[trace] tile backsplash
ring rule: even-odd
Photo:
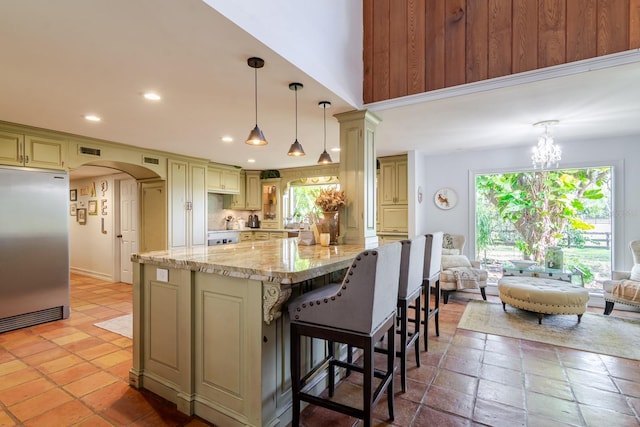
[[[258,214],[259,219],[263,219],[260,211],[244,211],[228,209],[224,209],[224,196],[220,194],[208,193],[208,230],[222,230],[226,228],[226,217],[231,215],[234,219],[241,218],[247,221],[250,214]]]

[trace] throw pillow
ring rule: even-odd
[[[640,281],[640,264],[635,264],[632,269],[631,272],[630,276],[630,280],[636,281]]]
[[[448,249],[454,249],[453,240],[452,236],[450,234],[446,233],[443,236],[443,248]]]
[[[454,267],[472,267],[472,266],[468,258],[464,255],[443,255],[441,263],[442,265],[442,270]]]

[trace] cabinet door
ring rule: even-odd
[[[404,161],[397,161],[395,164],[395,170],[396,174],[395,178],[396,182],[396,204],[408,204],[408,165],[406,160]]]
[[[223,170],[222,177],[223,183],[222,181],[223,186],[222,187],[226,192],[231,193],[240,192],[244,184],[241,180],[241,175],[240,171]]]
[[[381,217],[380,222],[380,231],[389,232],[408,232],[408,210],[406,205],[399,205],[397,206],[382,206],[380,213]]]
[[[22,166],[24,162],[23,149],[23,142],[24,140],[23,135],[6,132],[0,132],[0,164],[9,165]]]
[[[189,177],[190,202],[190,219],[189,236],[190,244],[196,246],[205,246],[207,243],[207,218],[206,177],[207,169],[205,165],[191,165]]]
[[[24,140],[25,150],[25,166],[53,169],[62,169],[64,166],[64,159],[66,152],[66,142],[38,137],[34,137],[26,135]]]
[[[396,176],[395,163],[393,162],[386,163],[381,162],[381,168],[380,175],[382,179],[380,190],[380,204],[385,205],[394,204],[396,199]]]
[[[247,210],[261,210],[261,184],[259,174],[259,172],[246,172],[245,195],[245,205]]]
[[[188,180],[187,163],[181,161],[169,160],[169,175],[168,179],[169,183],[169,241],[168,243],[171,248],[187,246],[187,213],[186,206],[188,194]]]
[[[282,228],[280,224],[280,179],[262,180],[262,208],[263,218],[261,228],[268,228],[273,229],[278,228]]]
[[[227,209],[245,210],[246,206],[245,197],[246,197],[245,186],[245,173],[241,171],[239,181],[240,179],[240,190],[238,194],[230,194],[224,196],[224,208]]]
[[[207,167],[207,190],[213,192],[217,191],[222,190],[223,180],[222,171],[223,170],[211,167]]]

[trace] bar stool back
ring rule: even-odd
[[[426,234],[424,272],[423,290],[424,296],[424,305],[422,310],[424,314],[424,343],[425,351],[428,351],[428,323],[429,319],[434,318],[436,336],[439,336],[439,314],[440,292],[440,277],[442,254],[443,232],[435,232],[431,234]],[[430,298],[432,288],[435,293],[435,304],[431,308]]]
[[[386,389],[389,415],[393,421],[393,376],[395,355],[392,351],[387,355],[386,371],[374,369],[374,344],[386,335],[390,345],[395,345],[395,319],[401,255],[401,243],[394,242],[375,249],[363,251],[355,258],[342,283],[325,286],[302,295],[289,303],[291,342],[292,427],[299,426],[301,401],[306,402],[362,419],[365,426],[371,426],[373,408]],[[363,374],[363,400],[362,409],[331,400],[334,394],[335,366],[348,369]],[[301,340],[303,336],[323,339],[329,342],[327,357],[305,375],[301,373]],[[334,342],[363,349],[362,363],[356,364],[340,360],[335,357]],[[328,369],[328,399],[310,393],[313,384],[309,380],[324,369]],[[374,390],[374,377],[380,379],[378,386]]]

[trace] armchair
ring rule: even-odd
[[[463,250],[465,243],[465,236],[457,234],[444,234],[440,278],[440,288],[442,292],[444,304],[448,304],[448,299],[449,293],[462,289],[480,289],[482,297],[486,302],[486,297],[485,288],[487,284],[488,272],[481,269],[478,262],[472,262],[463,254]]]
[[[630,272],[612,271],[612,280],[607,280],[603,282],[605,305],[604,314],[609,315],[612,311],[615,303],[620,303],[637,307],[640,307],[640,240],[635,240],[630,242],[629,246],[633,256],[634,266]]]

